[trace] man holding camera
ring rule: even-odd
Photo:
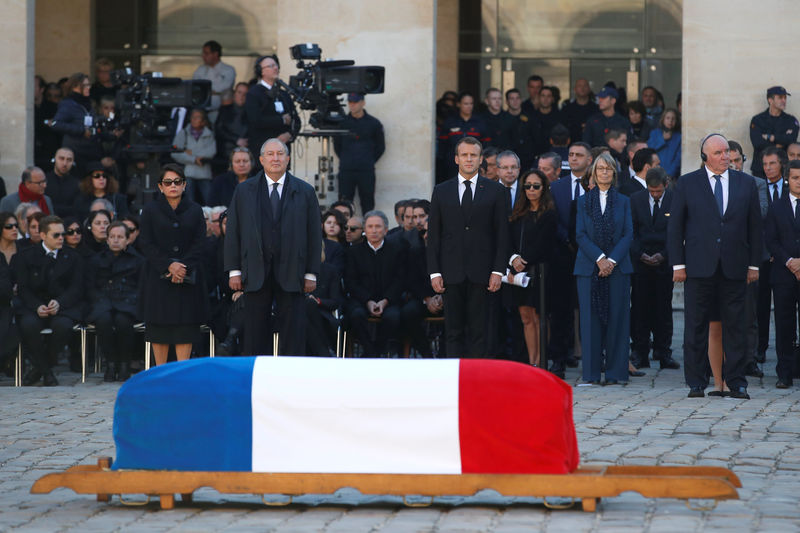
[[[247,95],[245,105],[245,111],[248,127],[248,146],[254,149],[262,146],[267,139],[275,138],[289,146],[296,132],[292,126],[296,124],[299,128],[299,120],[289,94],[279,88],[278,81],[280,68],[277,56],[273,55],[259,57],[255,64],[254,73],[259,81],[250,88]]]

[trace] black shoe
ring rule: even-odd
[[[785,381],[781,379],[779,379],[776,383],[776,388],[779,389],[787,389],[791,387],[793,382],[789,381]]]
[[[552,363],[549,370],[551,373],[562,379],[566,378],[565,377],[565,370],[563,362],[558,361]]]
[[[631,377],[642,377],[646,375],[646,373],[642,371],[637,370],[635,371],[628,370],[628,375]]]
[[[671,356],[666,356],[660,360],[660,367],[663,371],[663,369],[680,369],[680,364],[674,360]]]
[[[573,356],[569,356],[566,360],[566,366],[570,368],[577,368],[579,363],[579,360]]]
[[[765,363],[766,357],[766,353],[764,352],[757,352],[755,356],[754,355],[755,362],[761,364]]]
[[[36,368],[31,368],[23,377],[23,382],[22,382],[24,386],[29,386],[36,385],[42,377],[42,373]]]
[[[55,376],[51,370],[48,370],[44,375],[43,383],[45,387],[56,386],[59,384],[58,381]]]
[[[635,352],[632,352],[630,359],[631,363],[637,368],[650,368],[650,363],[648,355]]]
[[[709,398],[710,397],[726,397],[730,396],[730,391],[713,390],[708,393]]]
[[[763,378],[764,375],[762,370],[759,368],[757,363],[753,361],[753,362],[749,363],[745,371],[745,375],[747,376],[759,378]]]
[[[117,381],[123,382],[130,378],[131,374],[130,369],[130,363],[126,362],[121,362],[117,371]]]
[[[698,387],[692,387],[689,392],[687,396],[689,398],[701,398],[705,396],[704,390],[702,388]]]
[[[605,386],[619,385],[623,385],[627,383],[627,382],[611,379],[612,380],[607,380],[602,384]]]
[[[737,390],[732,390],[729,397],[736,399],[750,399],[750,396],[748,395],[746,387],[741,387]]]
[[[115,374],[116,376],[114,365],[112,362],[108,361],[106,363],[106,369],[103,378],[104,382],[111,382],[115,381]]]

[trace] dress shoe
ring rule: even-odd
[[[564,363],[560,361],[556,361],[551,364],[549,371],[553,374],[562,379],[566,378],[565,377],[565,372]]]
[[[23,386],[29,386],[36,385],[42,377],[42,373],[36,368],[31,368],[23,377]]]
[[[759,368],[757,363],[754,361],[750,362],[746,368],[745,373],[746,376],[761,378],[764,376],[763,371]]]
[[[765,363],[766,357],[766,353],[764,352],[757,352],[754,358],[757,363],[761,364]]]
[[[689,392],[687,396],[689,398],[701,398],[705,396],[704,390],[702,388],[698,387],[692,387]]]
[[[602,384],[605,386],[622,385],[626,385],[627,383],[626,381],[622,381],[614,379],[609,379],[611,380],[607,380]]]
[[[115,375],[116,375],[113,362],[107,361],[103,379],[104,382],[111,382],[115,381]]]
[[[44,375],[43,383],[45,387],[56,386],[59,384],[57,379],[53,373],[52,370],[48,370]]]
[[[119,366],[117,370],[117,381],[123,382],[130,378],[131,374],[130,367],[130,363],[124,361],[120,363],[119,362]]]
[[[709,398],[710,397],[726,397],[730,396],[730,391],[714,390],[708,393]]]
[[[631,355],[630,360],[635,367],[640,368],[650,368],[650,363],[649,358],[647,354],[642,354],[634,351]]]
[[[680,369],[680,364],[674,360],[671,356],[666,356],[660,360],[660,369]]]
[[[779,389],[786,389],[790,388],[793,384],[789,381],[785,381],[780,379],[776,382],[776,388]]]
[[[746,387],[741,387],[737,390],[732,390],[730,393],[730,398],[739,399],[750,399],[750,396],[748,395]]]
[[[631,377],[642,377],[646,375],[646,373],[642,371],[638,370],[634,371],[628,370],[628,375]]]

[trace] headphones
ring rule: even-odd
[[[711,133],[702,139],[700,146],[700,156],[702,161],[705,162],[707,161],[707,156],[703,151],[704,145],[706,141],[710,138],[714,136],[719,136],[726,140],[727,142],[727,139],[720,133]]]
[[[280,67],[280,65],[276,55],[274,53],[269,55],[263,55],[258,57],[255,63],[254,68],[254,73],[257,79],[261,80],[262,68],[260,64],[264,59],[269,58],[274,59],[278,67]]]

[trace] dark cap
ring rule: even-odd
[[[348,102],[358,102],[364,100],[364,95],[360,93],[349,93],[347,98]]]
[[[780,86],[774,86],[767,89],[767,98],[768,98],[775,95],[790,95],[790,93],[788,93],[784,87]]]
[[[95,172],[100,171],[107,173],[107,169],[98,161],[93,161],[86,164],[86,175],[90,175]]]
[[[612,97],[617,99],[619,95],[616,89],[611,87],[606,86],[599,91],[597,95],[598,98]]]

